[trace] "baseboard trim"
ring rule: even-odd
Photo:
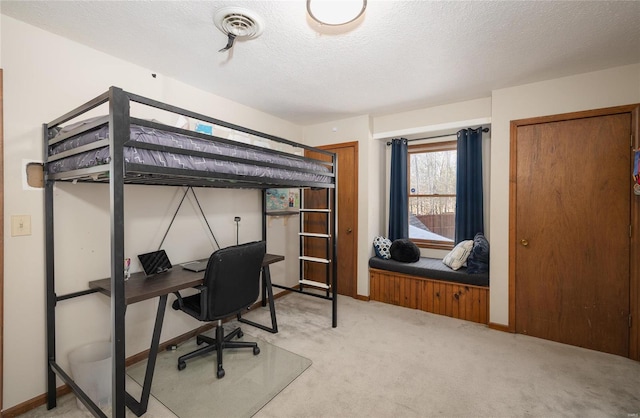
[[[17,417],[41,406],[47,404],[47,394],[44,393],[1,412],[0,416],[4,418],[10,418]],[[190,339],[199,334],[214,328],[216,324],[212,323],[201,326],[176,337],[159,344],[159,351],[165,350],[172,345],[177,345]],[[129,357],[125,360],[126,368],[139,362],[147,359],[149,354],[149,349],[140,352]],[[69,386],[65,384],[56,388],[56,397],[58,398],[72,392]],[[273,295],[275,300],[292,292],[286,290]],[[261,300],[252,305],[250,309],[255,309],[261,306]],[[222,321],[227,322],[233,318]]]
[[[17,417],[22,414],[26,413],[42,405],[45,405],[47,401],[47,397],[46,393],[45,393],[15,406],[6,410],[7,411],[2,411],[1,417],[6,418],[10,418]],[[72,392],[69,386],[65,384],[65,385],[58,387],[56,391],[58,398]]]
[[[491,322],[489,322],[488,325],[489,328],[492,329],[504,332],[513,333],[515,333],[515,330],[511,329],[511,327],[507,325],[499,324]]]

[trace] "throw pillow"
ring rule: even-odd
[[[467,260],[467,272],[470,274],[475,274],[488,273],[489,269],[489,243],[482,233],[477,233],[473,241],[473,246],[470,254]]]
[[[390,249],[392,244],[391,240],[382,236],[374,237],[373,246],[377,257],[384,259],[390,259],[391,257]]]
[[[443,263],[452,269],[457,270],[461,268],[465,262],[468,262],[468,258],[472,249],[474,241],[472,240],[464,240],[459,243],[454,247],[452,251],[447,254],[443,259]]]
[[[420,258],[420,251],[418,247],[409,239],[396,239],[392,244],[390,249],[391,257],[394,260],[401,262],[417,262]]]

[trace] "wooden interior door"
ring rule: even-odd
[[[358,153],[357,142],[350,142],[341,144],[319,147],[324,150],[336,153],[338,162],[338,190],[337,197],[338,203],[337,230],[337,289],[339,294],[353,297],[357,297],[357,251],[358,175]],[[304,200],[306,208],[327,208],[326,200],[327,194],[325,190],[305,190]],[[321,214],[307,214],[304,223],[304,231],[321,233],[326,231],[325,224],[326,217]],[[326,254],[324,239],[305,238],[305,254],[316,257],[325,258]],[[305,278],[316,281],[325,282],[325,266],[314,263],[305,263]],[[325,154],[307,153],[307,156],[323,160],[330,160]]]
[[[623,356],[629,356],[631,190],[632,186],[631,113],[622,113],[557,121],[512,125],[512,165],[515,157],[515,231],[511,263],[515,263],[515,332]]]

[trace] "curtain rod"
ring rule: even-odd
[[[454,133],[450,134],[446,134],[433,136],[421,138],[412,139],[408,139],[407,142],[419,141],[422,140],[432,139],[445,137],[452,136],[456,135],[458,133]],[[482,128],[482,132],[486,133],[489,132],[489,128],[485,127],[486,128]],[[387,146],[391,145],[391,141],[386,143]]]

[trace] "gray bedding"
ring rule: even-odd
[[[242,143],[228,144],[216,141],[214,137],[210,140],[140,126],[131,124],[130,139],[139,142],[166,146],[185,150],[209,153],[212,157],[204,157],[185,154],[144,149],[128,146],[124,148],[124,158],[126,163],[134,163],[146,165],[229,174],[239,176],[247,176],[281,180],[291,180],[318,183],[327,183],[331,181],[330,177],[322,174],[330,171],[327,166],[307,161],[295,156],[290,157],[265,150],[245,147]],[[52,174],[110,163],[110,147],[103,147],[51,162],[47,167]],[[67,139],[51,146],[49,152],[51,156],[100,140],[108,139],[109,131],[108,124]],[[216,154],[243,159],[246,163],[216,159]],[[255,161],[286,166],[293,169],[255,165],[251,161]],[[316,173],[296,171],[296,169],[318,172]],[[64,128],[59,134],[65,133]]]

